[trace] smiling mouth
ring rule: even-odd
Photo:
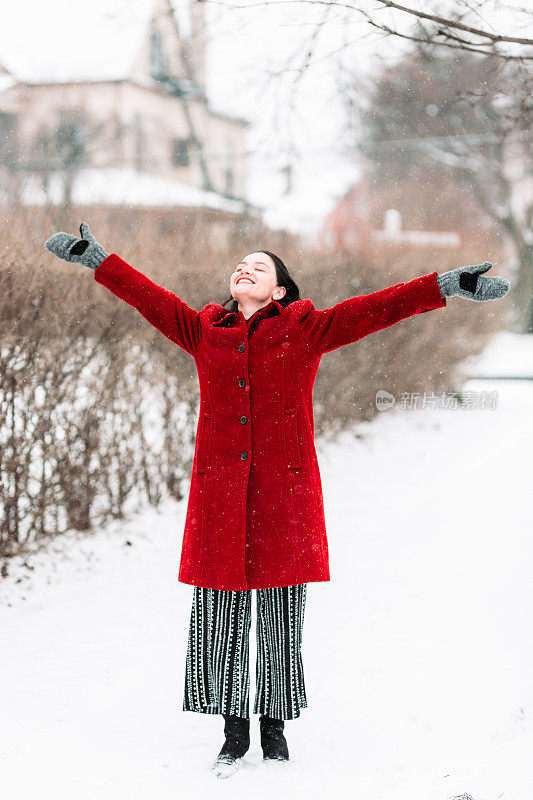
[[[241,282],[247,282],[251,284],[253,284],[253,282],[251,279],[245,278],[241,278],[236,281],[237,284]]]

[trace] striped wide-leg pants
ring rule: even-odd
[[[226,714],[249,718],[249,634],[251,623],[252,590],[231,591],[194,587],[188,639],[183,710],[212,714]],[[253,712],[279,719],[293,719],[300,716],[300,708],[307,707],[301,651],[301,647],[307,584],[290,586],[256,589],[257,609],[257,633],[256,693]]]

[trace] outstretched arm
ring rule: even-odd
[[[325,353],[358,340],[372,333],[393,325],[410,316],[446,306],[446,298],[442,295],[437,280],[437,272],[410,280],[370,294],[357,296],[338,303],[331,308],[320,310],[312,308],[300,318],[300,328],[304,340],[320,354]]]
[[[482,264],[463,267],[440,274],[436,272],[366,295],[358,296],[339,303],[331,308],[320,311],[313,308],[303,315],[300,324],[303,338],[320,354],[327,352],[356,341],[372,333],[392,325],[410,316],[446,306],[446,297],[457,295],[477,301],[495,300],[505,296],[510,286],[509,280],[499,277],[483,277],[482,273],[488,272],[492,265],[490,261]]]
[[[189,306],[171,291],[155,283],[141,272],[134,268],[116,254],[112,253],[95,270],[94,279],[140,312],[142,316],[168,338],[192,355],[196,351],[199,340],[199,312]]]
[[[192,355],[196,352],[200,337],[199,312],[190,307],[175,294],[154,282],[114,253],[108,255],[90,232],[87,224],[83,222],[80,226],[81,239],[62,232],[53,235],[46,240],[45,245],[51,252],[67,261],[84,264],[94,270],[94,279],[106,287],[118,297],[137,309],[149,322],[168,338]]]

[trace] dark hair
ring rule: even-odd
[[[299,289],[297,285],[290,275],[287,268],[281,258],[269,251],[263,250],[257,250],[256,252],[262,252],[268,255],[274,261],[278,286],[282,286],[286,288],[286,293],[278,302],[285,308],[291,303],[300,299]],[[238,302],[231,296],[221,305],[226,306],[227,303],[231,303],[228,310],[231,312],[238,312]]]

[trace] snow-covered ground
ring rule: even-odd
[[[223,741],[223,718],[181,711],[192,587],[176,581],[186,502],[148,510],[86,538],[72,533],[27,559],[10,559],[8,577],[0,582],[0,768],[2,796],[19,800],[102,800],[223,796],[265,798],[278,790],[293,798],[337,797],[370,800],[529,800],[533,795],[531,768],[533,695],[531,461],[533,385],[531,381],[470,381],[465,388],[472,392],[497,391],[495,408],[388,410],[333,442],[317,442],[324,488],[332,582],[309,584],[302,648],[308,704],[298,719],[285,723],[292,763],[268,770],[261,763],[257,716],[252,715],[252,743],[241,772],[222,782],[208,770]],[[501,334],[484,355],[484,370],[500,358],[506,341],[508,363],[519,345],[525,358],[516,368],[525,370],[533,358],[533,338]],[[255,591],[252,622],[250,707],[254,696],[255,660]]]

